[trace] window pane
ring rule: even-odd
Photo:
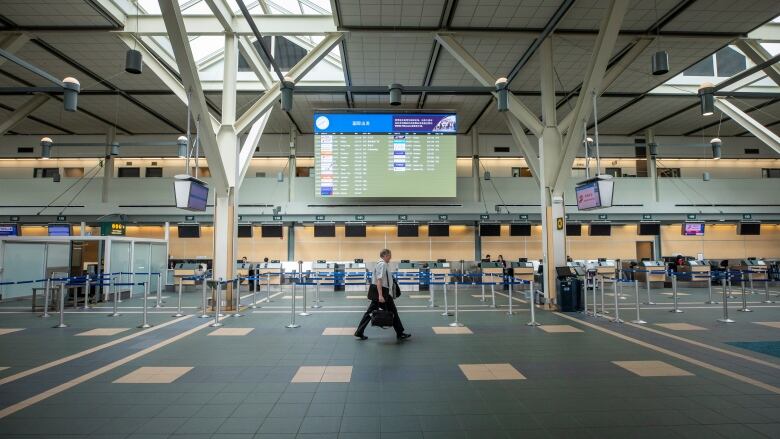
[[[145,169],[145,177],[162,177],[163,175],[163,169],[160,167],[148,167],[146,168]]]
[[[714,69],[712,56],[709,56],[698,63],[687,69],[683,73],[684,76],[714,76]]]
[[[123,167],[118,169],[118,178],[140,178],[140,168],[136,167]]]
[[[746,58],[741,54],[729,47],[725,47],[717,52],[716,51],[717,72],[718,72],[717,76],[722,77],[730,77],[746,69]]]

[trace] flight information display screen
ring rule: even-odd
[[[314,113],[315,196],[328,198],[333,197],[353,198],[368,197],[384,198],[403,197],[456,197],[456,115],[452,113],[425,114],[419,113]]]

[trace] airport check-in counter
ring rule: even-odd
[[[251,270],[253,270],[255,264],[250,262],[244,263],[240,262],[236,264],[236,275],[243,278],[249,276]],[[243,284],[247,284],[250,282],[246,280],[242,280],[241,283]]]
[[[651,260],[644,261],[641,261],[637,268],[639,270],[635,275],[635,280],[642,282],[665,282],[666,278],[666,266],[663,261]]]
[[[529,282],[534,280],[535,272],[536,271],[532,262],[523,262],[513,261],[510,265],[512,272],[513,279],[518,280],[527,281]]]
[[[401,291],[420,291],[420,275],[423,263],[417,262],[400,262],[396,271],[396,275]]]
[[[344,287],[346,291],[366,291],[368,282],[368,270],[366,264],[362,262],[350,262],[342,265],[344,266]]]
[[[274,260],[266,263],[258,263],[255,268],[255,274],[258,278],[258,285],[280,285],[282,281],[282,276],[283,270],[282,265],[278,260]]]
[[[601,277],[605,280],[610,281],[615,279],[616,273],[617,265],[615,260],[605,260],[603,261],[597,261],[595,269],[597,276]]]
[[[692,282],[707,284],[708,280],[706,279],[710,276],[711,270],[710,264],[702,260],[688,260],[683,266],[678,268],[682,273],[686,273],[685,280],[689,280]]]
[[[450,282],[451,266],[449,262],[430,262],[428,269],[431,281],[436,282]]]
[[[482,282],[490,282],[501,283],[503,282],[504,268],[502,264],[498,262],[480,262],[480,268],[482,276]]]
[[[186,277],[197,276],[202,274],[205,270],[204,265],[199,263],[177,263],[174,267],[173,271],[173,275],[175,279]],[[182,279],[181,282],[184,285],[195,285],[196,281],[192,279]]]
[[[763,281],[767,280],[768,272],[768,266],[763,260],[757,259],[745,259],[741,261],[741,265],[738,267],[740,270],[749,272],[751,274],[753,281]]]

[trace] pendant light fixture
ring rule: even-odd
[[[143,60],[141,52],[135,49],[135,42],[133,49],[128,49],[126,53],[125,68],[125,72],[132,74],[142,74]],[[136,6],[136,34],[134,39],[138,39],[138,23],[139,9],[138,0],[135,0]]]
[[[669,58],[667,50],[660,50],[660,25],[658,25],[656,29],[657,34],[656,39],[656,46],[657,50],[653,55],[651,61],[651,67],[652,75],[657,76],[663,75],[669,73]],[[656,21],[654,22],[658,23],[658,15],[657,0],[654,0],[654,6]]]

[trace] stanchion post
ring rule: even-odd
[[[223,325],[219,319],[220,315],[221,301],[222,296],[221,287],[223,283],[221,278],[217,281],[212,281],[213,288],[214,294],[214,322],[209,326],[214,327],[219,327]]]
[[[726,278],[730,276],[730,274],[727,270],[724,275],[724,278],[722,283],[723,287],[723,318],[716,320],[723,323],[734,323],[735,321],[729,318],[728,309],[728,301],[727,282]]]
[[[740,275],[741,294],[742,304],[742,308],[738,309],[738,311],[743,312],[752,312],[753,310],[748,307],[747,302],[745,287],[745,283],[744,274],[746,272],[741,272]],[[750,278],[750,273],[748,273],[748,274]]]
[[[142,313],[143,317],[142,324],[137,327],[142,328],[148,328],[152,326],[148,322],[148,305],[149,285],[148,278],[146,282],[142,283],[144,292],[143,301],[143,311]]]
[[[459,322],[459,317],[458,294],[458,282],[456,282],[455,285],[455,290],[454,295],[455,301],[455,305],[454,322],[450,323],[449,326],[452,327],[461,327],[465,326],[463,324]]]
[[[752,271],[748,271],[748,275],[750,291],[750,295],[755,294],[754,288],[753,277],[753,273]]]
[[[656,304],[652,301],[651,295],[651,291],[650,270],[646,270],[645,272],[646,278],[646,282],[647,302],[644,303],[648,305],[652,305]]]
[[[496,302],[495,287],[494,277],[491,274],[491,299],[492,301],[491,308],[497,308]],[[484,277],[482,280],[483,284],[484,282]]]
[[[240,313],[241,297],[241,281],[239,277],[235,279],[230,281],[233,287],[234,305],[235,307],[234,312],[230,317],[241,317],[244,315]]]
[[[614,303],[615,312],[614,317],[612,321],[614,323],[623,323],[619,316],[619,306],[618,287],[618,283],[620,280],[616,277],[613,281]]]
[[[601,314],[602,316],[606,315],[605,302],[604,289],[604,278],[603,276],[599,276],[600,282],[600,286],[601,306]]]
[[[704,303],[707,304],[717,304],[718,302],[713,300],[712,281],[712,276],[710,272],[707,277],[708,287],[708,300]]]
[[[765,299],[762,303],[769,304],[773,303],[775,302],[770,300],[769,287],[769,277],[767,274],[767,277],[764,282],[764,287]]]
[[[592,315],[595,317],[599,316],[598,315],[597,304],[597,278],[595,274],[594,273],[591,280],[593,304],[592,305],[593,310]]]
[[[202,306],[201,313],[197,318],[209,318],[208,312],[207,299],[207,290],[208,284],[204,273],[201,280],[202,290]]]
[[[297,293],[296,288],[297,283],[295,282],[295,278],[293,278],[292,294],[291,307],[291,317],[290,324],[285,327],[293,329],[301,326],[295,322],[295,298]]]
[[[315,274],[315,297],[314,304],[310,307],[317,309],[321,308],[322,306],[320,303],[320,279],[321,281],[319,274]],[[334,278],[334,291],[335,289],[335,276]]]
[[[182,302],[183,282],[183,278],[180,277],[179,280],[178,290],[177,305],[177,312],[173,315],[171,316],[176,317],[181,317],[185,315],[182,312]]]
[[[529,284],[530,292],[529,300],[530,308],[531,320],[527,324],[527,326],[541,326],[535,319],[535,287],[533,279]]]
[[[635,277],[634,283],[635,291],[635,303],[636,315],[636,319],[631,322],[637,324],[646,324],[647,322],[641,319],[640,314],[640,307],[639,288],[638,281]]]
[[[434,287],[433,283],[436,282],[436,275],[432,274],[429,273],[429,303],[428,307],[430,308],[434,308],[436,307],[435,302],[435,296]],[[446,278],[445,281],[446,283]]]
[[[162,306],[162,301],[161,288],[159,288],[160,284],[159,280],[158,282],[158,287],[156,290],[156,301],[155,308],[161,308]],[[151,285],[152,277],[153,275],[150,271],[147,278],[147,282]]]
[[[252,293],[252,302],[249,308],[254,309],[258,308],[256,296],[258,284],[258,280],[256,270],[252,280],[252,286],[253,284]]]
[[[65,294],[66,289],[65,286],[65,280],[60,284],[59,295],[59,324],[53,327],[56,328],[65,328],[69,326],[64,323]]]
[[[443,287],[444,307],[444,311],[440,314],[443,316],[449,316],[453,315],[449,312],[448,303],[447,283],[445,280]],[[456,283],[457,281],[457,277],[455,281]]]
[[[116,317],[122,315],[118,311],[118,291],[114,278],[109,278],[109,293],[113,295],[113,313],[108,316],[112,317]]]
[[[585,290],[583,293],[583,314],[588,315],[588,284],[587,273],[584,280],[584,284]]]
[[[82,309],[86,311],[90,309],[89,304],[89,298],[90,282],[91,280],[89,275],[85,275],[84,286],[84,305]],[[76,300],[77,295],[78,294],[74,293],[74,300]]]
[[[50,317],[48,312],[50,296],[51,288],[51,278],[47,278],[45,281],[44,291],[43,314],[39,317],[46,318]],[[767,297],[768,300],[768,294]]]
[[[683,310],[679,309],[678,304],[678,293],[677,278],[677,274],[672,272],[673,301],[673,309],[669,312],[676,313],[683,313]]]
[[[511,316],[512,314],[513,316],[513,286],[512,282],[508,280],[509,278],[507,277],[509,298],[509,309],[507,314]]]

